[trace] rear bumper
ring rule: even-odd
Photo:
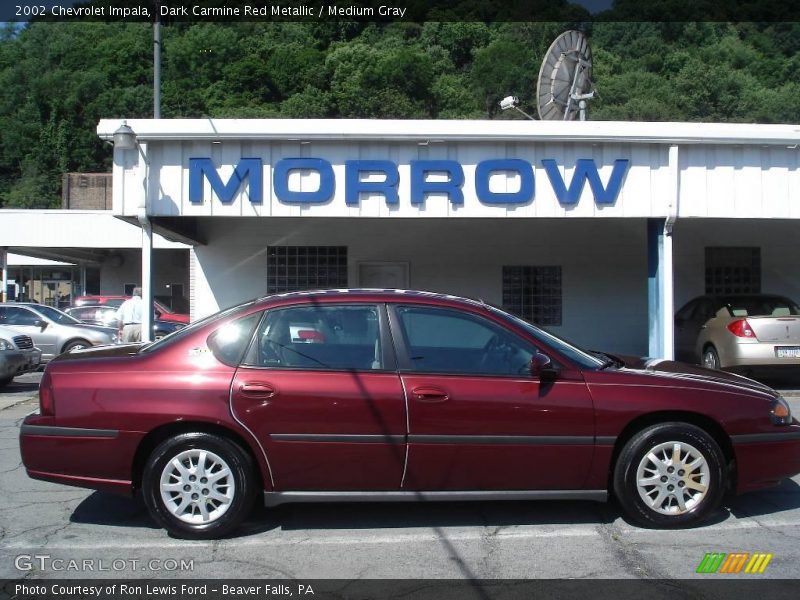
[[[784,479],[800,474],[800,425],[793,425],[778,432],[765,434],[735,435],[731,437],[736,458],[737,474],[737,494],[774,486]]]
[[[20,432],[20,450],[24,466],[29,476],[36,479],[128,495],[132,494],[132,471],[135,452],[144,434],[138,432],[54,426],[52,418],[33,414],[25,419]]]
[[[733,342],[723,345],[718,349],[720,356],[720,360],[722,368],[773,366],[787,366],[800,367],[800,358],[778,358],[776,354],[776,348],[791,346],[796,347],[800,344],[780,343],[757,343],[749,340],[748,342]]]

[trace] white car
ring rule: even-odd
[[[34,347],[31,337],[4,327],[0,327],[0,389],[12,381],[14,377],[37,369],[41,362],[41,351]]]

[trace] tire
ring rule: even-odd
[[[217,435],[196,432],[180,434],[161,443],[150,455],[145,466],[142,479],[142,490],[145,503],[154,519],[174,536],[186,539],[214,539],[222,537],[234,530],[250,512],[255,496],[254,465],[248,453],[231,440]],[[224,469],[229,473],[215,481],[204,481],[202,475],[219,474]],[[201,475],[198,470],[201,456],[205,456],[205,469]],[[176,459],[184,466],[183,470],[176,466]]]
[[[13,380],[13,376],[9,377],[3,378],[0,378],[0,388],[4,387],[9,384]]]
[[[76,349],[83,349],[92,347],[91,343],[85,340],[81,339],[75,339],[77,340],[72,340],[65,345],[61,353],[66,353]]]
[[[719,507],[727,488],[727,475],[724,456],[718,443],[705,431],[691,424],[679,422],[667,422],[648,427],[634,435],[623,448],[616,462],[614,473],[614,491],[617,499],[626,514],[639,525],[658,528],[677,528],[693,526],[708,518]],[[676,466],[672,464],[676,444],[678,444],[681,463]],[[690,466],[702,457],[703,462],[695,465],[692,471],[679,468],[688,460]],[[639,480],[653,482],[639,486]]]
[[[709,369],[718,370],[720,369],[720,361],[718,353],[713,345],[709,345],[704,349],[703,354],[701,360],[701,366]]]

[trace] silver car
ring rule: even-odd
[[[8,328],[0,327],[0,389],[12,381],[14,377],[37,369],[41,361],[41,352],[34,346],[31,337]]]
[[[678,359],[688,362],[699,362],[705,367],[715,369],[748,370],[759,367],[789,366],[800,371],[800,307],[790,299],[773,294],[737,294],[733,295],[708,295],[693,299],[677,312],[675,322],[676,355]]]
[[[42,351],[42,362],[47,362],[62,353],[98,345],[117,343],[117,332],[116,328],[90,325],[85,324],[57,309],[44,305],[32,303],[0,303],[0,325],[31,337],[34,344]]]

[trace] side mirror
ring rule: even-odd
[[[531,359],[530,371],[532,377],[541,379],[543,381],[552,381],[556,379],[558,375],[558,370],[553,364],[550,358],[542,353],[536,352]]]
[[[37,319],[34,323],[35,326],[39,327],[41,331],[43,331],[48,327],[48,323],[45,321],[41,319]]]

